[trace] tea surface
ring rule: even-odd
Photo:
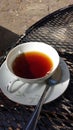
[[[51,59],[46,55],[44,53],[36,52],[26,52],[28,53],[23,53],[17,56],[14,61],[12,65],[13,70],[16,75],[23,78],[33,79],[38,78],[45,76],[47,72],[48,72],[52,69],[53,65],[53,63]]]

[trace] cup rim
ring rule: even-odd
[[[45,79],[44,80],[47,78],[51,77],[53,73],[54,73],[58,66],[60,61],[60,58],[58,53],[56,49],[50,45],[43,42],[25,42],[27,43],[23,43],[18,45],[9,51],[9,52],[6,58],[6,64],[8,69],[11,73],[12,75],[19,79],[24,80],[30,80],[30,82],[34,81],[33,82],[41,80]],[[54,70],[52,71],[50,71],[49,76],[47,72],[44,76],[37,78],[32,78],[34,79],[30,78],[23,78],[19,76],[18,76],[11,71],[8,65],[8,59],[11,53],[17,48],[25,45],[26,44],[32,44],[32,43],[36,44],[34,43],[47,45],[55,50],[58,56],[58,63]]]

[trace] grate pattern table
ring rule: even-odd
[[[53,46],[55,48],[56,48],[59,53],[60,56],[64,59],[67,64],[70,71],[70,81],[68,89],[66,90],[64,94],[54,101],[50,103],[45,104],[42,109],[37,126],[36,130],[72,130],[73,128],[73,5],[71,5],[67,7],[56,11],[53,13],[43,18],[39,21],[30,27],[26,32],[26,34],[23,34],[20,38],[16,43],[16,44],[13,43],[12,45],[5,50],[2,50],[0,53],[1,57],[0,58],[0,65],[2,64],[6,57],[5,55],[7,54],[10,49],[19,44],[22,44],[23,42],[36,41],[41,41]],[[35,106],[25,106],[11,101],[5,96],[4,95],[0,89],[0,130],[25,130],[25,126],[34,109]]]

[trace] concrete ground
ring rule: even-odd
[[[73,0],[4,0],[0,1],[0,48],[3,49],[4,46],[1,45],[3,42],[5,45],[5,47],[7,43],[15,41],[15,39],[18,39],[19,35],[23,34],[25,31],[27,29],[36,22],[45,16],[51,13],[56,10],[72,4],[73,4]]]

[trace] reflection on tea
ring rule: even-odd
[[[28,53],[23,53],[17,56],[13,62],[12,66],[13,70],[13,71],[16,75],[20,77],[25,78],[31,79],[40,78],[46,75],[47,72],[51,71],[52,67],[53,67],[53,63],[51,59],[49,58],[51,57],[49,57],[43,53],[39,52],[26,52]]]

